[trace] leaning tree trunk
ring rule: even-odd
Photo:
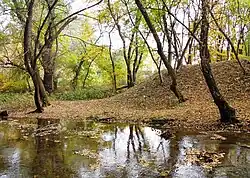
[[[236,118],[235,113],[235,109],[231,107],[223,97],[220,92],[217,86],[214,78],[212,72],[209,62],[210,60],[210,56],[207,43],[208,41],[208,34],[209,26],[207,16],[209,6],[208,5],[208,0],[202,0],[202,20],[200,38],[200,42],[201,42],[200,46],[200,50],[201,66],[204,77],[214,101],[218,108],[220,112],[221,122],[225,122],[230,123],[237,121]]]
[[[170,86],[170,88],[175,95],[178,99],[180,103],[183,102],[185,102],[186,99],[184,98],[182,94],[179,90],[177,86],[177,80],[175,71],[171,65],[168,61],[167,58],[164,53],[163,48],[163,47],[160,40],[155,28],[152,23],[150,19],[146,10],[140,1],[141,0],[135,0],[135,1],[145,20],[157,44],[157,51],[161,58],[163,62],[167,69],[172,81],[172,83]]]

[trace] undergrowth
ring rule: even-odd
[[[27,92],[28,93],[14,93],[8,92],[6,93],[0,93],[0,110],[7,109],[19,109],[26,108],[33,105],[33,95]]]
[[[88,88],[84,89],[80,89],[73,91],[74,90],[56,92],[50,96],[49,95],[49,100],[67,100],[71,101],[78,100],[84,100],[99,99],[111,96],[112,94],[113,93],[109,90],[100,88]],[[34,107],[35,105],[34,106],[33,94],[28,92],[24,93],[19,93],[7,92],[5,93],[0,93],[0,110],[11,110],[22,109],[30,107]]]
[[[53,98],[56,100],[68,100],[72,101],[77,100],[84,100],[99,99],[108,97],[112,95],[112,92],[110,90],[99,88],[88,88],[84,89],[80,89],[68,91],[56,93],[52,95],[52,99]]]

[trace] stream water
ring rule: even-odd
[[[214,133],[194,133],[176,132],[172,134],[170,138],[163,138],[161,131],[150,127],[132,124],[99,123],[87,121],[23,119],[21,120],[0,121],[0,177],[22,177],[26,178],[31,177],[42,177],[51,178],[58,177],[62,178],[75,177],[88,177],[92,178],[105,177],[111,178],[122,177],[181,177],[185,178],[222,177],[240,177],[238,178],[250,177],[250,135],[241,133],[218,133],[214,139]]]

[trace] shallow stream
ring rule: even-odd
[[[99,123],[91,121],[50,120],[34,119],[16,120],[0,121],[0,177],[22,177],[26,178],[31,177],[42,177],[51,178],[58,177],[62,178],[75,177],[88,177],[93,178],[106,177],[110,178],[123,177],[179,177],[188,178],[219,177],[240,177],[238,178],[250,177],[250,135],[241,133],[208,133],[202,132],[198,133],[174,132],[170,131],[164,134],[161,130],[155,129],[151,127],[133,124],[109,123]]]

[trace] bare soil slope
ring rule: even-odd
[[[108,117],[123,121],[136,120],[145,120],[153,118],[169,118],[175,120],[175,124],[196,127],[215,123],[219,118],[218,110],[214,104],[201,72],[199,64],[192,66],[185,66],[177,73],[178,81],[178,85],[183,94],[188,100],[184,103],[179,104],[173,93],[170,91],[169,86],[171,81],[166,71],[162,72],[164,83],[160,84],[157,74],[156,75],[144,82],[128,90],[113,97],[98,100],[84,101],[58,101],[52,102],[52,106],[46,108],[44,113],[40,114],[25,114],[32,109],[29,108],[25,111],[12,113],[12,117],[30,117],[53,118],[70,118],[74,119],[78,118],[99,117],[104,118]],[[243,75],[238,64],[234,61],[227,61],[212,64],[213,73],[219,88],[222,94],[237,111],[237,115],[239,119],[245,122],[249,122],[250,116],[250,75],[246,76]],[[250,72],[250,63],[246,61],[242,61],[243,66]]]

